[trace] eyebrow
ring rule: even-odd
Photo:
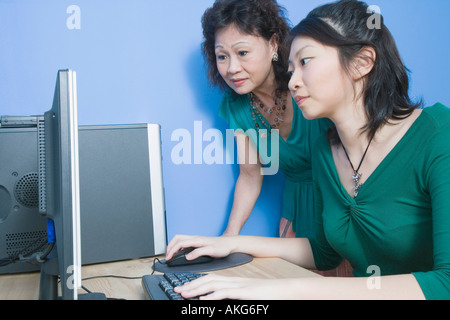
[[[314,47],[311,45],[305,45],[305,46],[298,50],[295,55],[295,59],[299,59],[298,58],[303,50],[309,47]],[[287,62],[290,64],[292,64],[292,61],[290,60]]]
[[[242,41],[238,42],[232,45],[232,48],[236,47],[237,45],[244,44],[249,44],[249,42],[245,41]],[[224,48],[223,46],[219,44],[220,45],[216,45],[215,47],[216,49],[220,48]]]

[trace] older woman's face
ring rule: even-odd
[[[261,37],[250,35],[242,32],[233,24],[217,31],[216,36],[215,50],[217,66],[220,74],[229,87],[239,94],[246,94],[267,86],[268,90],[273,90],[274,81],[275,77],[272,65],[273,55],[278,49],[268,41]]]

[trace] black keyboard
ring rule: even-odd
[[[146,293],[151,300],[184,300],[184,298],[173,290],[175,286],[176,287],[181,286],[187,283],[205,275],[206,274],[198,274],[186,272],[182,273],[167,273],[163,275],[147,275],[142,278],[142,284]]]

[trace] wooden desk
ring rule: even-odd
[[[88,280],[83,280],[83,286],[93,292],[97,292],[104,293],[108,298],[112,298],[132,300],[145,300],[146,296],[142,287],[141,277],[152,273],[152,267],[154,258],[141,259],[86,266],[82,267],[82,279],[100,276],[106,276],[110,275],[128,277],[136,277],[136,279],[127,279],[121,278],[105,277]],[[262,278],[288,278],[311,277],[320,277],[319,275],[278,258],[255,258],[252,262],[238,267],[216,271],[215,273],[227,276],[232,276]],[[0,276],[0,300],[35,300],[38,298],[39,282],[39,273],[33,273],[29,274],[7,275]],[[80,294],[87,293],[83,290],[79,290]]]

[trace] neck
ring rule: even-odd
[[[350,156],[360,157],[365,151],[370,140],[367,133],[362,133],[361,130],[367,122],[367,118],[362,104],[357,104],[356,107],[353,103],[349,108],[344,108],[340,114],[335,116],[332,120],[335,123],[338,134],[342,143],[345,147]]]
[[[268,102],[273,101],[275,96],[275,92],[277,88],[277,84],[275,80],[275,76],[273,72],[274,71],[272,71],[265,81],[259,86],[252,91],[265,105],[267,101]]]

